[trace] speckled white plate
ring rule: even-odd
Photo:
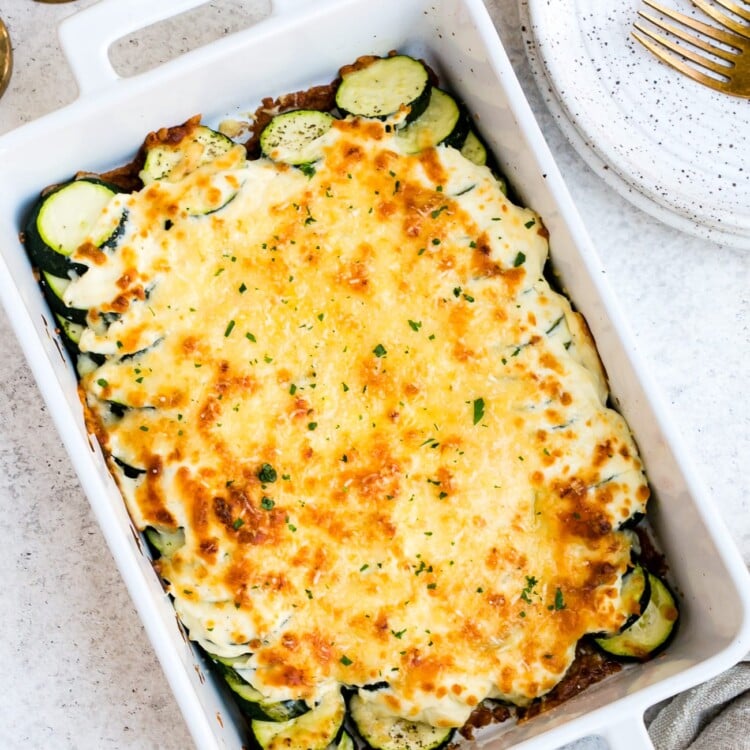
[[[715,92],[688,79],[657,60],[629,35],[641,3],[637,0],[519,0],[529,62],[546,101],[568,139],[588,164],[622,195],[648,213],[677,228],[726,245],[750,249],[750,102]],[[699,17],[689,0],[664,0],[670,7]]]

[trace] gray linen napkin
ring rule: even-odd
[[[750,750],[750,661],[743,661],[715,678],[652,708],[646,714],[645,718],[648,730],[656,750]]]

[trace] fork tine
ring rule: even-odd
[[[680,58],[666,51],[637,30],[631,32],[634,38],[655,55],[658,59],[692,79],[715,90],[726,93],[726,89],[724,83],[701,72],[688,65]]]
[[[635,27],[645,35],[684,58],[688,59],[700,66],[723,76],[727,76],[730,70],[729,66],[723,65],[692,50],[685,46],[679,45],[670,39],[636,22]],[[723,51],[718,50],[711,45],[690,35],[683,30],[666,22],[662,22],[647,14],[639,12],[641,16],[662,30],[668,31],[691,44],[707,50],[713,54],[718,54]]]
[[[693,4],[701,10],[707,15],[734,32],[746,37],[750,37],[750,25],[742,23],[731,18],[714,7],[704,0],[692,0]],[[738,14],[750,21],[750,12],[743,15],[740,8],[727,0],[716,0],[716,2],[721,4],[729,10]]]
[[[717,4],[718,4],[747,21],[750,22],[750,10],[746,10],[730,0],[715,0]],[[745,27],[746,32],[749,30]]]
[[[734,34],[715,27],[684,15],[667,7],[661,5],[653,0],[643,0],[644,3],[663,15],[664,15],[679,23],[689,27],[710,38],[737,49],[737,40]],[[663,25],[658,22],[657,25]]]

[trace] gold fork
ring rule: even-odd
[[[670,36],[664,36],[650,27],[636,21],[633,36],[660,60],[700,83],[718,91],[742,98],[750,98],[750,38],[702,22],[663,6],[652,0],[643,0],[646,5],[676,22],[675,24],[642,11],[637,14],[659,30],[667,32]],[[676,37],[691,46],[678,44],[670,37]],[[701,54],[694,49],[705,51],[708,55]],[[697,69],[689,61],[704,70]],[[710,75],[703,70],[715,74]]]
[[[744,9],[731,0],[713,0],[716,4],[721,6],[732,13],[748,22],[749,23],[742,23],[722,12],[705,0],[692,0],[693,4],[701,10],[707,15],[734,32],[744,36],[750,37],[750,9]]]

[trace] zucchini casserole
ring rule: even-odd
[[[544,276],[549,236],[536,212],[514,205],[459,101],[438,87],[429,68],[410,57],[364,58],[342,71],[331,106],[271,112],[260,136],[261,157],[195,119],[148,136],[137,189],[125,190],[86,174],[44,193],[28,220],[24,239],[62,333],[77,358],[81,400],[138,530],[144,531],[181,622],[236,695],[254,741],[264,748],[314,750],[363,744],[386,750],[435,748],[448,742],[482,704],[529,706],[561,683],[585,637],[618,657],[644,659],[667,641],[678,612],[662,580],[639,562],[633,525],[644,513],[650,489],[624,418],[608,406],[607,383],[583,318]]]

